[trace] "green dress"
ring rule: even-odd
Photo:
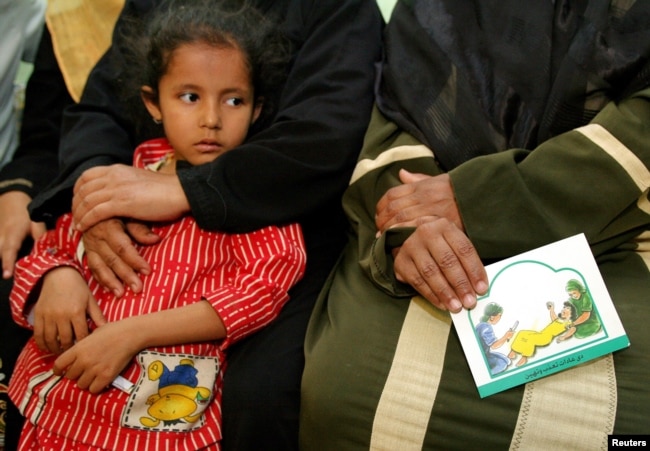
[[[576,308],[578,317],[585,312],[591,312],[589,318],[584,322],[576,326],[576,331],[574,335],[577,338],[586,338],[592,336],[600,330],[601,324],[589,293],[581,293],[581,297],[578,299],[568,299]]]
[[[403,118],[434,124],[434,139],[428,144],[420,127],[403,128],[377,108],[370,122],[359,160],[342,201],[350,224],[348,243],[317,301],[306,335],[301,397],[300,440],[302,450],[448,450],[607,449],[608,434],[650,434],[650,387],[646,382],[650,367],[650,203],[650,90],[616,70],[594,71],[589,52],[602,50],[599,61],[614,68],[628,60],[634,73],[648,58],[609,60],[608,44],[629,43],[650,56],[650,4],[644,2],[550,2],[429,0],[425,2],[399,0],[386,29],[387,44],[382,78],[395,93],[405,86],[413,90],[396,100]],[[394,278],[391,249],[404,241],[410,230],[395,228],[377,238],[374,218],[378,199],[390,188],[400,184],[399,169],[434,175],[445,171],[438,163],[440,153],[457,155],[468,149],[482,153],[448,171],[467,234],[486,264],[580,233],[585,233],[631,344],[628,349],[481,399],[448,313],[436,309]],[[516,94],[537,84],[550,92],[527,100]],[[517,43],[537,44],[544,52],[515,53]],[[568,117],[582,119],[577,126],[546,127]],[[518,84],[498,90],[500,77],[512,74]],[[537,8],[558,8],[550,13],[557,23],[537,13]],[[419,71],[410,64],[426,58],[432,63]],[[607,102],[608,86],[614,87],[616,102]],[[614,84],[598,80],[604,75],[617,77]],[[574,39],[561,39],[576,30],[582,31]],[[573,88],[563,93],[554,89],[568,84]],[[486,87],[476,95],[466,87]],[[429,108],[419,108],[418,101],[429,101]],[[616,37],[619,27],[631,32]],[[480,132],[484,139],[467,140]],[[594,34],[604,26],[608,35]],[[516,13],[522,20],[507,20]]]

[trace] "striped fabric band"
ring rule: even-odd
[[[429,148],[423,145],[415,146],[401,146],[393,148],[383,152],[375,159],[364,159],[359,161],[356,166],[349,183],[351,185],[366,174],[375,169],[386,166],[393,162],[417,158],[421,158],[426,157],[433,158],[434,154]]]
[[[434,308],[420,297],[414,297],[411,302],[403,324],[393,361],[374,418],[370,450],[422,450],[431,413],[436,397],[444,365],[446,344],[451,325],[450,316]],[[552,376],[527,384],[518,419],[512,438],[511,449],[516,450],[556,449],[577,443],[583,443],[586,449],[607,449],[607,435],[612,433],[615,417],[617,395],[613,359],[611,354],[603,358]],[[438,346],[425,345],[438,342]]]
[[[403,325],[390,371],[375,414],[370,449],[375,450],[421,450],[433,405],[437,393],[444,362],[446,345],[451,325],[450,315],[434,308],[429,302],[418,296],[411,300]],[[431,322],[438,322],[437,327],[431,327]]]

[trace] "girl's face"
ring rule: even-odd
[[[148,87],[143,87],[143,100],[152,118],[162,120],[165,133],[173,149],[177,160],[185,160],[194,165],[210,162],[220,155],[241,144],[246,137],[250,124],[256,120],[261,110],[261,104],[256,104],[250,74],[241,51],[237,48],[211,46],[205,43],[193,43],[180,46],[170,56],[167,71],[160,79],[157,99],[147,94],[153,91]]]

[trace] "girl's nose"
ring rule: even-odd
[[[221,116],[218,107],[212,106],[207,106],[204,111],[202,115],[202,121],[201,126],[206,127],[212,129],[221,129]]]

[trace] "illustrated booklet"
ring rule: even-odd
[[[490,290],[478,299],[476,308],[451,314],[480,396],[485,397],[518,385],[545,377],[629,346],[629,341],[584,235],[580,234],[486,266]]]

